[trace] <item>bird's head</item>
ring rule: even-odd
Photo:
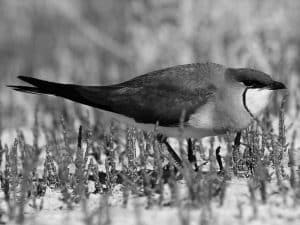
[[[258,115],[267,105],[270,101],[270,96],[274,91],[282,89],[286,89],[286,87],[283,83],[273,80],[271,76],[263,72],[252,69],[246,68],[241,68],[237,69],[229,68],[226,72],[227,77],[233,84],[243,88],[242,97],[243,104],[245,108],[252,117]]]

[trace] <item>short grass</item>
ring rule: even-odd
[[[230,133],[218,138],[209,138],[207,142],[191,139],[187,145],[186,140],[178,139],[177,151],[183,161],[183,167],[179,167],[168,153],[163,145],[156,141],[157,132],[146,133],[131,127],[126,128],[113,121],[106,132],[90,128],[88,124],[89,118],[85,118],[86,126],[80,126],[75,130],[69,128],[65,119],[61,117],[56,129],[48,129],[41,123],[42,117],[35,109],[33,132],[33,144],[27,144],[23,134],[20,130],[11,147],[1,144],[0,151],[1,209],[0,213],[1,223],[31,224],[33,223],[48,224],[49,221],[42,219],[53,214],[54,222],[67,220],[71,224],[117,224],[121,221],[137,224],[152,224],[153,211],[160,222],[173,220],[177,224],[209,224],[223,224],[223,222],[238,224],[256,221],[263,222],[267,217],[267,224],[279,221],[295,223],[300,221],[299,213],[300,199],[300,172],[294,159],[296,130],[293,134],[291,143],[287,143],[284,107],[284,99],[280,108],[278,123],[274,125],[271,113],[266,113],[261,120],[254,121],[250,127],[242,132],[240,143],[234,143],[234,134]],[[45,136],[46,146],[39,145],[40,136]],[[277,214],[287,208],[289,213]],[[188,153],[187,148],[192,149],[193,157]],[[196,161],[190,160],[196,156]],[[228,218],[223,214],[228,213]]]

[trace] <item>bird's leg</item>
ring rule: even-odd
[[[241,137],[241,131],[240,131],[238,132],[237,132],[234,142],[234,146],[237,147],[241,146],[240,145]]]
[[[167,137],[161,134],[158,134],[157,137],[158,142],[159,142],[166,145],[168,151],[171,156],[174,160],[176,164],[180,167],[182,167],[182,160],[180,158],[168,142],[167,139]]]
[[[194,148],[193,141],[190,137],[188,140],[187,138],[188,148],[188,159],[190,163],[194,164],[195,168],[194,168],[196,172],[198,169],[198,167],[196,161],[196,157],[194,153]]]
[[[222,156],[221,158],[220,151],[221,147],[219,145],[216,150],[216,159],[219,166],[220,171],[218,172],[222,173],[224,169],[222,161]]]
[[[233,172],[236,176],[238,172],[238,164],[237,166],[238,158],[238,154],[241,138],[241,132],[239,132],[241,131],[237,132],[234,142],[232,154],[233,168]]]
[[[232,155],[234,164],[233,167],[234,173],[237,174],[237,166],[236,168],[237,160],[237,152],[240,145],[241,137],[241,131],[237,132],[234,142]],[[220,154],[220,150],[221,148],[219,145],[216,150],[216,159],[219,166],[220,172],[222,172],[224,171],[224,167],[222,162],[222,158]]]

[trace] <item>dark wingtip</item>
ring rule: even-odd
[[[25,76],[20,75],[18,76],[17,77],[17,78],[23,81],[27,82],[35,79],[36,78]]]
[[[34,94],[39,94],[41,93],[41,89],[40,91],[39,89],[35,87],[23,86],[7,85],[7,87],[13,89],[15,91],[27,93]]]
[[[19,89],[19,86],[11,85],[7,85],[5,86],[14,90]]]
[[[10,85],[6,85],[6,87],[10,88],[16,91],[25,92],[29,92],[29,88],[31,90],[34,88],[32,87],[24,86]],[[33,79],[35,79],[30,77],[24,76],[17,76],[17,78],[23,81],[28,82]]]

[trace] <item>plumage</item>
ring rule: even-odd
[[[221,65],[213,63],[196,63],[176,66],[152,72],[118,84],[106,86],[82,86],[70,84],[62,84],[21,76],[18,78],[34,86],[9,86],[18,91],[41,94],[47,94],[54,95],[130,118],[143,128],[148,129],[158,122],[162,132],[170,136],[178,136],[178,127],[180,118],[184,110],[185,113],[184,123],[186,136],[200,137],[223,133],[230,129],[241,129],[247,126],[251,120],[251,116],[244,107],[245,103],[242,97],[249,88],[271,88],[271,86],[279,88],[281,83],[273,81],[268,75],[259,71],[247,69],[239,69],[227,68]]]
[[[255,88],[247,90],[245,97],[246,98],[245,100],[248,110],[254,115],[259,115],[262,109],[264,109],[268,104],[272,95],[273,91],[268,89],[264,89]]]

